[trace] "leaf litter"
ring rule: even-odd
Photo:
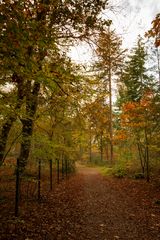
[[[87,168],[81,171],[75,175],[55,186],[51,193],[47,189],[43,189],[41,202],[33,201],[26,202],[21,200],[20,207],[20,218],[13,217],[14,211],[14,206],[13,201],[5,201],[1,203],[0,212],[0,239],[3,240],[87,240],[112,240],[116,239],[127,240],[156,240],[160,239],[160,206],[155,204],[155,199],[160,199],[160,191],[153,184],[149,184],[142,180],[135,180],[126,178],[122,179],[118,179],[110,177],[103,177],[95,170]]]

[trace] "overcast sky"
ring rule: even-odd
[[[115,11],[106,13],[113,21],[113,25],[115,26],[117,33],[122,34],[122,36],[124,40],[124,46],[127,47],[131,48],[136,40],[136,39],[138,35],[139,34],[143,36],[145,32],[151,28],[151,22],[160,11],[160,0],[110,0],[110,2],[114,2],[118,5],[120,5],[120,9],[123,9],[118,11],[119,6]]]
[[[160,13],[160,0],[110,0],[110,4],[115,6],[114,7],[112,11],[106,10],[104,16],[105,14],[105,18],[107,18],[112,19],[114,28],[115,28],[117,33],[120,34],[123,40],[123,46],[126,48],[131,48],[133,47],[138,35],[144,36],[144,33],[151,28],[151,23],[154,18],[155,18],[156,14]],[[75,61],[84,63],[88,61],[89,61],[90,57],[88,46],[84,45],[83,46],[74,48],[72,51],[71,55],[72,57]]]

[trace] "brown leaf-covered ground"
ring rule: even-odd
[[[7,240],[68,240],[112,240],[116,239],[137,240],[156,240],[160,239],[160,205],[155,204],[155,200],[160,199],[160,190],[153,184],[147,183],[143,180],[123,179],[118,179],[110,177],[104,177],[100,175],[96,169],[83,167],[79,167],[79,172],[75,175],[55,186],[53,192],[44,191],[41,202],[31,201],[21,201],[20,216],[17,220],[13,217],[14,209],[14,202],[8,201],[1,202],[0,213],[0,239]]]

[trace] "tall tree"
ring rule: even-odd
[[[121,78],[122,84],[119,92],[120,96],[119,102],[121,107],[121,122],[122,130],[124,130],[131,134],[136,144],[143,173],[147,172],[146,173],[148,181],[149,179],[149,168],[151,147],[152,143],[154,145],[153,141],[154,135],[158,128],[159,128],[154,116],[157,115],[157,119],[159,118],[156,111],[159,105],[156,99],[159,98],[157,94],[156,82],[155,80],[148,70],[146,66],[147,60],[147,55],[145,45],[140,37],[138,40],[136,47],[134,47],[126,62]]]
[[[146,90],[149,89],[153,79],[147,75],[146,62],[147,58],[147,54],[145,48],[145,46],[141,37],[139,37],[136,46],[131,50],[131,54],[129,55],[127,60],[124,66],[121,77],[121,84],[122,82],[121,88],[122,88],[119,92],[122,101],[126,102],[130,101],[139,102]]]
[[[113,104],[112,99],[112,95],[113,89],[112,88],[113,82],[117,73],[119,72],[121,67],[125,51],[121,49],[121,46],[122,42],[115,32],[115,31],[111,30],[110,26],[111,22],[110,21],[108,28],[100,33],[97,43],[97,54],[99,59],[98,62],[97,67],[98,65],[98,71],[103,72],[104,85],[104,89],[109,91],[109,98],[110,118],[110,162],[113,162],[113,115],[112,106]]]
[[[20,111],[20,117],[22,125],[22,138],[21,149],[19,158],[22,171],[24,170],[29,154],[33,129],[33,125],[38,105],[38,98],[41,87],[41,85],[51,81],[58,85],[57,81],[55,81],[55,75],[47,78],[43,66],[45,62],[49,60],[48,54],[54,55],[55,57],[62,54],[62,52],[58,46],[62,46],[74,39],[84,39],[90,34],[93,29],[96,29],[103,25],[103,21],[99,18],[99,14],[106,6],[108,0],[103,0],[99,1],[95,0],[91,1],[85,1],[81,0],[74,2],[69,0],[61,1],[40,0],[36,1],[5,1],[1,0],[1,15],[2,25],[0,34],[1,38],[0,46],[2,50],[1,55],[1,74],[3,81],[5,81],[4,76],[9,76],[11,84],[15,83],[15,87],[17,90],[17,104],[15,104],[15,111]],[[15,114],[13,118],[11,113],[7,118],[2,127],[1,139],[0,146],[0,164],[2,164],[8,134],[12,125],[16,118]],[[21,111],[22,107],[23,103],[23,111]]]

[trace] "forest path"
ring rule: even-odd
[[[0,239],[7,240],[24,240],[28,239],[33,240],[113,240],[117,239],[124,240],[156,240],[160,239],[160,207],[154,203],[157,196],[160,197],[160,191],[157,191],[151,184],[147,184],[144,180],[122,179],[118,179],[110,177],[105,177],[101,176],[96,168],[90,168],[78,165],[77,173],[66,180],[55,186],[52,192],[43,192],[43,197],[41,203],[33,202],[27,204],[25,209],[21,207],[21,217],[24,221],[24,223],[20,222],[16,231],[13,235],[7,230],[4,235],[0,235]]]
[[[145,199],[146,196],[138,201],[136,193],[137,189],[133,186],[128,186],[126,181],[122,179],[105,178],[101,176],[96,168],[91,168],[78,165],[78,172],[81,177],[81,181],[83,181],[83,185],[81,186],[82,196],[80,200],[80,209],[83,209],[83,223],[85,231],[86,237],[83,239],[99,239],[103,240],[118,239],[135,239],[139,240],[160,239],[160,233],[154,226],[153,219],[156,215],[151,212],[147,210],[145,202],[150,199]]]

